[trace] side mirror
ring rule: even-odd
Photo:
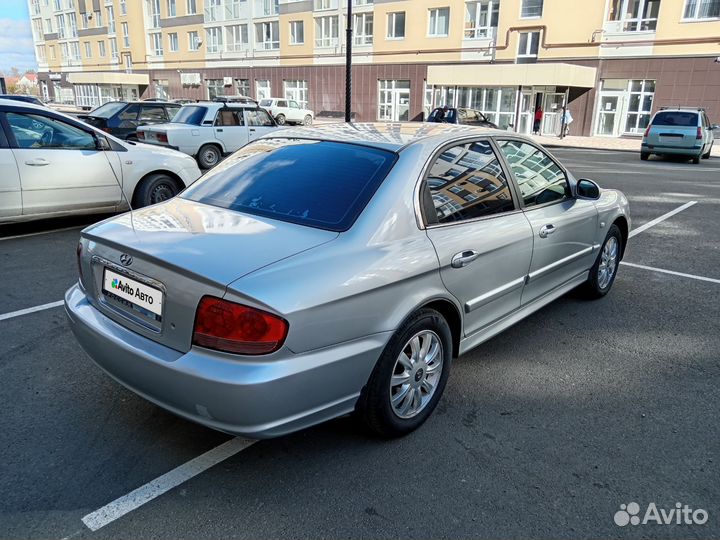
[[[711,125],[710,129],[714,131],[720,129],[720,124],[713,124],[715,125]]]
[[[593,181],[588,179],[581,179],[577,181],[576,191],[577,197],[585,199],[590,199],[595,200],[599,199],[600,195],[600,189],[598,185]]]
[[[108,141],[104,136],[98,136],[97,141],[97,149],[101,151],[109,151],[112,149],[109,142]]]

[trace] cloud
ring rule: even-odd
[[[21,72],[27,69],[37,69],[37,64],[34,51],[34,46],[30,24],[30,20],[16,20],[5,18],[0,18],[0,70],[9,71],[11,67],[17,67]]]

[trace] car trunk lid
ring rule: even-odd
[[[222,297],[228,284],[253,271],[336,238],[337,233],[253,216],[182,199],[176,198],[165,203],[142,209],[107,220],[84,231],[82,235],[87,245],[83,260],[84,285],[93,304],[114,321],[158,342],[183,352],[190,349],[196,308],[201,298],[206,295]]]

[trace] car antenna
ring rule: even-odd
[[[124,191],[122,184],[115,170],[111,161],[107,155],[107,151],[113,148],[107,138],[104,135],[98,139],[100,149],[107,161],[120,190],[121,196],[127,203],[129,208],[130,221],[134,236],[140,242],[137,232],[134,226],[134,217],[132,205]]]

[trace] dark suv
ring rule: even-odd
[[[171,121],[181,106],[180,104],[158,101],[136,101],[134,102],[109,102],[84,115],[77,115],[80,119],[119,138],[127,140],[137,140],[136,128],[141,125],[164,123]]]

